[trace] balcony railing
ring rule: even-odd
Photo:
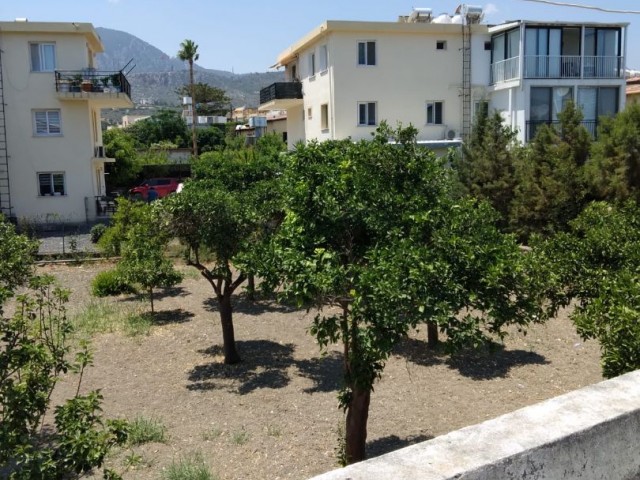
[[[569,79],[586,78],[623,78],[624,74],[623,65],[623,56],[588,56],[560,55],[556,56],[548,55],[526,55],[524,59],[523,77],[532,79],[537,78],[565,78]],[[519,57],[514,57],[509,59],[496,62],[491,65],[491,84],[499,83],[519,78]]]
[[[508,59],[496,62],[491,65],[491,83],[493,84],[507,81],[518,78],[519,74],[519,57],[513,57]]]
[[[124,93],[131,99],[131,85],[122,71],[115,72],[111,71],[98,71],[91,69],[76,71],[55,71],[55,83],[57,92],[81,92],[104,93]]]
[[[302,90],[302,84],[299,82],[277,82],[266,87],[260,90],[260,104],[262,105],[274,100],[291,99],[303,99]]]
[[[551,121],[526,121],[526,138],[528,142],[534,138],[538,128],[542,125],[548,125],[554,127],[558,132],[560,128],[560,121],[556,120]],[[591,134],[592,138],[596,138],[597,134],[598,120],[582,120],[581,125],[585,127],[587,131]]]

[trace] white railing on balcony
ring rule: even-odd
[[[623,76],[624,72],[622,68],[623,63],[621,56],[584,56],[584,78],[619,78]]]
[[[524,74],[525,78],[581,78],[581,56],[560,56],[541,55],[537,56],[527,55],[524,61]]]
[[[496,62],[491,65],[491,83],[494,84],[508,81],[519,77],[519,57],[513,57],[508,59]]]

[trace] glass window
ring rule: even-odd
[[[35,72],[49,72],[54,71],[56,67],[55,56],[55,44],[51,43],[30,43],[31,65],[31,70]]]
[[[358,126],[377,125],[376,114],[376,102],[358,102]]]
[[[38,136],[52,136],[61,135],[61,131],[60,110],[38,110],[33,112],[34,134]]]
[[[316,71],[316,63],[315,52],[312,52],[310,55],[309,59],[310,71],[310,76],[311,76],[315,75]]]
[[[322,45],[319,50],[320,57],[319,60],[319,67],[320,71],[325,71],[328,67],[328,54],[327,45]]]
[[[372,66],[376,65],[376,41],[367,41],[365,42],[358,42],[358,65],[363,65]]]
[[[65,184],[65,174],[61,172],[56,173],[54,172],[44,172],[42,173],[38,173],[39,193],[40,196],[51,195],[66,195]]]
[[[432,124],[439,125],[443,124],[443,102],[439,101],[428,101],[426,104],[426,124]]]
[[[322,105],[321,106],[321,129],[324,130],[328,130],[329,128],[328,104],[324,104]]]

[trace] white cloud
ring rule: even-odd
[[[484,10],[484,14],[487,15],[492,15],[498,13],[499,11],[498,7],[494,4],[493,3],[489,3],[485,5]]]

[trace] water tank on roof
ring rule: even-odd
[[[435,18],[433,19],[432,23],[441,24],[448,24],[452,23],[452,20],[450,16],[446,13],[442,13]]]
[[[451,23],[454,24],[461,24],[463,23],[462,18],[462,16],[458,14],[455,14],[451,19]]]
[[[426,23],[430,22],[432,17],[432,8],[427,8],[415,7],[412,12],[409,16],[408,21],[411,23],[418,23],[416,22]]]

